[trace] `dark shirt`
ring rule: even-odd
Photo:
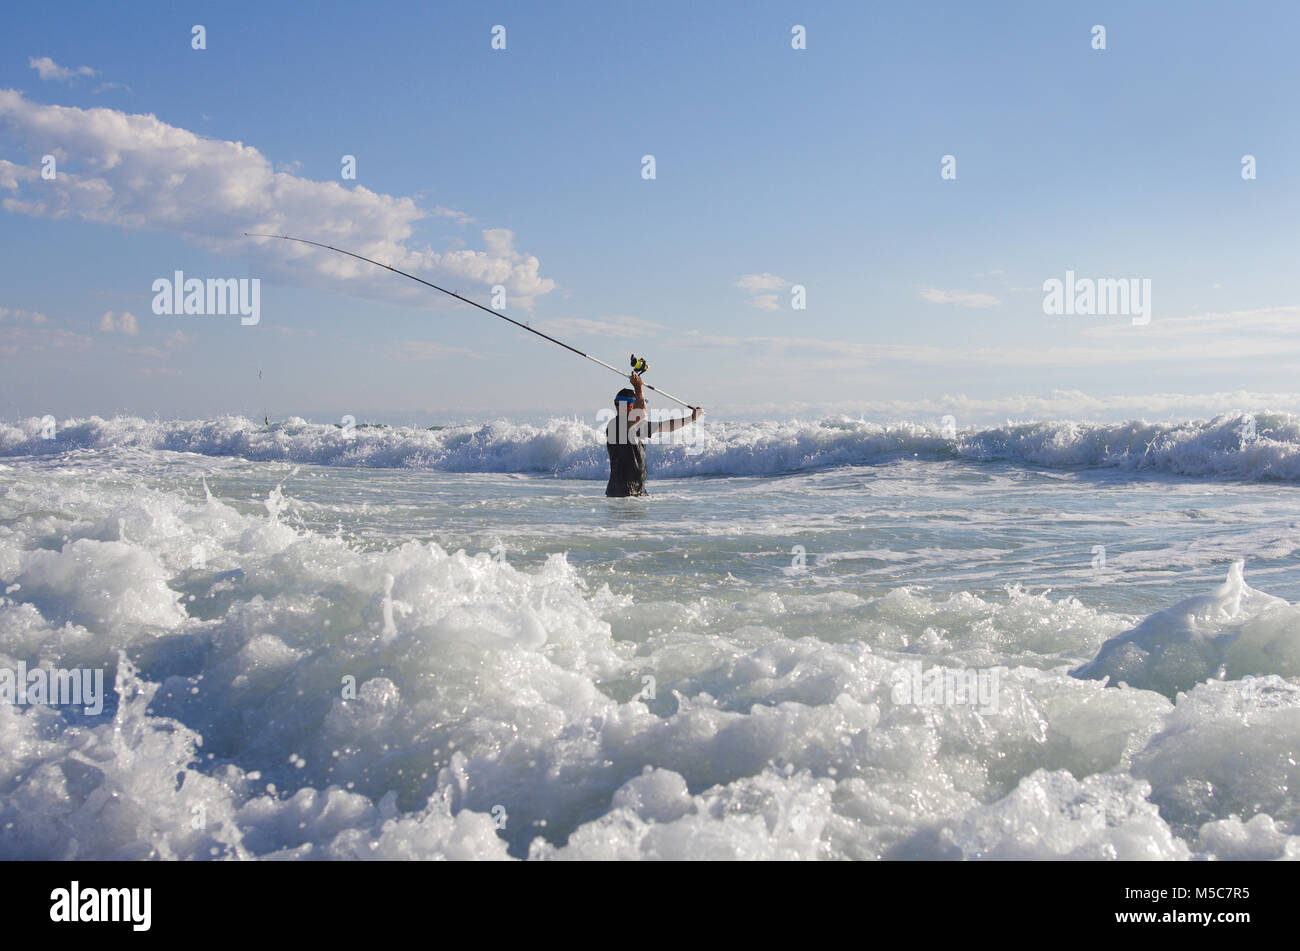
[[[659,431],[659,424],[644,419],[629,426],[624,423],[627,433],[620,439],[620,418],[615,416],[607,425],[607,447],[610,465],[610,476],[605,493],[608,498],[646,495],[645,483],[647,472],[645,443]]]

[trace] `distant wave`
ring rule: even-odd
[[[1104,468],[1226,480],[1300,482],[1300,415],[1260,412],[1250,417],[1230,413],[1209,420],[1157,423],[1134,421],[1119,423],[1039,422],[946,432],[928,422],[879,424],[843,417],[813,421],[716,422],[707,419],[693,445],[662,445],[651,451],[651,470],[659,477],[706,475],[770,475],[846,465],[867,465],[899,459],[993,461],[1055,469]],[[318,424],[295,418],[265,426],[241,417],[228,416],[210,420],[172,421],[127,417],[70,419],[57,425],[53,440],[41,437],[41,421],[33,417],[16,423],[0,423],[0,457],[55,456],[75,451],[132,448],[321,465],[426,469],[457,472],[532,473],[589,479],[605,478],[607,466],[602,429],[579,419],[553,419],[540,426],[498,421],[438,428],[360,426],[348,433],[335,424]]]

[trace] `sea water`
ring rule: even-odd
[[[1262,413],[1247,440],[1239,418],[1156,424],[1036,423],[946,433],[931,425],[832,420],[709,424],[693,445],[650,446],[650,498],[604,499],[605,451],[595,420],[418,428],[92,418],[59,422],[52,439],[36,418],[0,424],[0,670],[106,671],[102,712],[60,703],[0,701],[0,858],[441,858],[1152,859],[1300,857],[1300,418]]]

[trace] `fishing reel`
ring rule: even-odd
[[[630,358],[630,363],[633,373],[644,375],[648,370],[648,362],[643,358],[639,358],[633,353]]]

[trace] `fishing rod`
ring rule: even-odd
[[[302,243],[349,256],[367,262],[418,282],[511,323],[518,327],[566,349],[623,377],[622,371],[607,363],[528,325],[461,295],[406,272],[350,251],[302,238],[285,235],[244,232],[245,236],[252,237],[274,238]],[[643,381],[643,386],[693,411],[697,407],[663,390]],[[633,354],[631,358],[633,372],[645,373],[649,366],[643,358],[639,359]]]

